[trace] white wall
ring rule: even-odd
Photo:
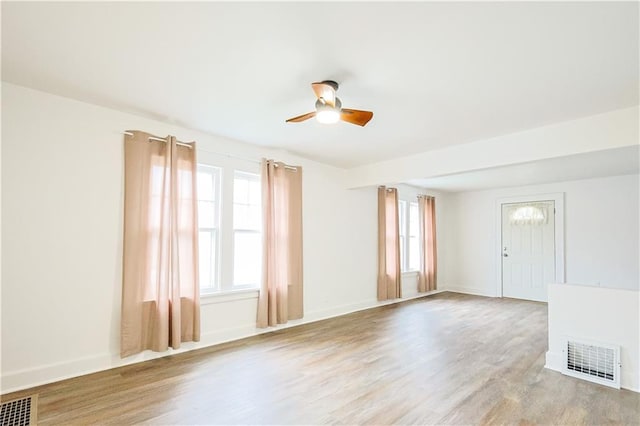
[[[215,151],[259,159],[265,156],[303,166],[304,297],[305,319],[293,323],[306,322],[378,305],[376,300],[377,194],[374,187],[357,190],[345,190],[345,171],[281,152],[272,151],[152,120],[4,83],[2,87],[2,216],[2,392],[156,357],[154,353],[149,352],[123,360],[119,358],[119,338],[121,283],[123,130],[137,129],[160,135],[172,134],[183,140],[196,140],[203,160],[225,166],[231,159],[211,153]],[[243,294],[204,300],[202,308],[202,341],[198,344],[184,344],[184,350],[255,334],[256,291]]]
[[[449,196],[449,212],[452,216],[446,226],[452,240],[446,249],[455,254],[447,257],[446,264],[448,289],[482,295],[495,296],[498,288],[497,275],[499,265],[495,242],[499,236],[496,226],[496,202],[498,198],[561,192],[565,193],[565,260],[566,282],[613,288],[640,289],[639,255],[639,175],[628,175],[612,177],[492,190],[457,193]]]
[[[549,326],[549,350],[546,356],[546,368],[562,371],[562,349],[566,337],[609,344],[621,345],[621,387],[640,392],[640,292],[632,290],[622,290],[565,284],[549,286],[548,316]]]

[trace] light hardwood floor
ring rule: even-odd
[[[235,342],[72,379],[4,396],[6,400],[30,393],[39,393],[39,424],[240,424],[570,424],[640,424],[640,394],[623,390],[617,390],[571,378],[543,368],[547,341],[547,311],[546,304],[508,299],[487,298],[451,293],[442,293],[430,297],[360,312],[337,318],[254,337]]]

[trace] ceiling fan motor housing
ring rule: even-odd
[[[324,99],[320,98],[316,101],[315,105],[316,111],[327,110],[335,110],[340,111],[342,106],[340,99],[336,97],[335,100],[335,108],[330,105],[324,102]]]
[[[337,91],[339,87],[339,85],[336,81],[330,80],[323,80],[321,83],[332,87],[335,90],[333,91]]]

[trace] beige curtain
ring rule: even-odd
[[[177,144],[175,137],[169,136],[163,141],[149,139],[152,135],[137,131],[128,131],[134,136],[125,136],[125,185],[124,218],[123,283],[121,324],[121,356],[126,357],[148,349],[155,351],[165,351],[169,347],[178,348],[181,342],[198,341],[200,336],[197,232],[197,205],[195,143],[187,146]]]
[[[418,195],[419,213],[419,234],[420,256],[420,266],[418,288],[418,292],[428,292],[436,289],[437,265],[436,232],[435,205],[435,197]]]
[[[400,244],[399,231],[398,196],[396,188],[387,188],[381,185],[378,189],[378,300],[384,300],[397,298],[401,298]]]
[[[302,221],[302,167],[293,167],[271,160],[263,160],[261,167],[262,200],[263,208],[263,261],[262,282],[258,305],[257,325],[262,328],[284,323],[292,319],[303,318]]]

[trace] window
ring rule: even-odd
[[[200,287],[201,293],[211,293],[219,290],[219,255],[220,201],[220,191],[221,169],[214,167],[202,165],[198,165],[197,176],[199,244],[199,265]]]
[[[406,218],[407,202],[403,200],[398,200],[399,206],[398,212],[399,214],[399,219],[400,259],[401,271],[407,270],[406,266],[407,246],[406,242],[407,238],[407,223]]]
[[[548,215],[547,212],[547,206],[542,203],[532,203],[525,205],[518,205],[510,207],[509,220],[510,224],[520,225],[529,224],[533,225],[546,224]]]
[[[197,173],[199,245],[199,259],[200,293],[204,295],[237,290],[257,288],[261,281],[262,245],[261,235],[262,221],[261,190],[259,174],[236,170],[232,166],[216,167],[199,163]]]
[[[420,250],[419,243],[419,227],[418,202],[411,202],[409,209],[409,229],[408,254],[409,252],[408,261],[408,270],[418,270],[420,267],[419,254]]]
[[[261,212],[261,191],[259,175],[239,171],[235,171],[234,176],[233,209],[233,241],[234,249],[233,288],[245,288],[258,287],[260,282],[262,257],[261,238],[262,219]]]
[[[418,202],[408,202],[404,200],[399,200],[399,207],[398,211],[399,215],[400,252],[401,264],[401,271],[411,271],[419,269],[419,231]]]

